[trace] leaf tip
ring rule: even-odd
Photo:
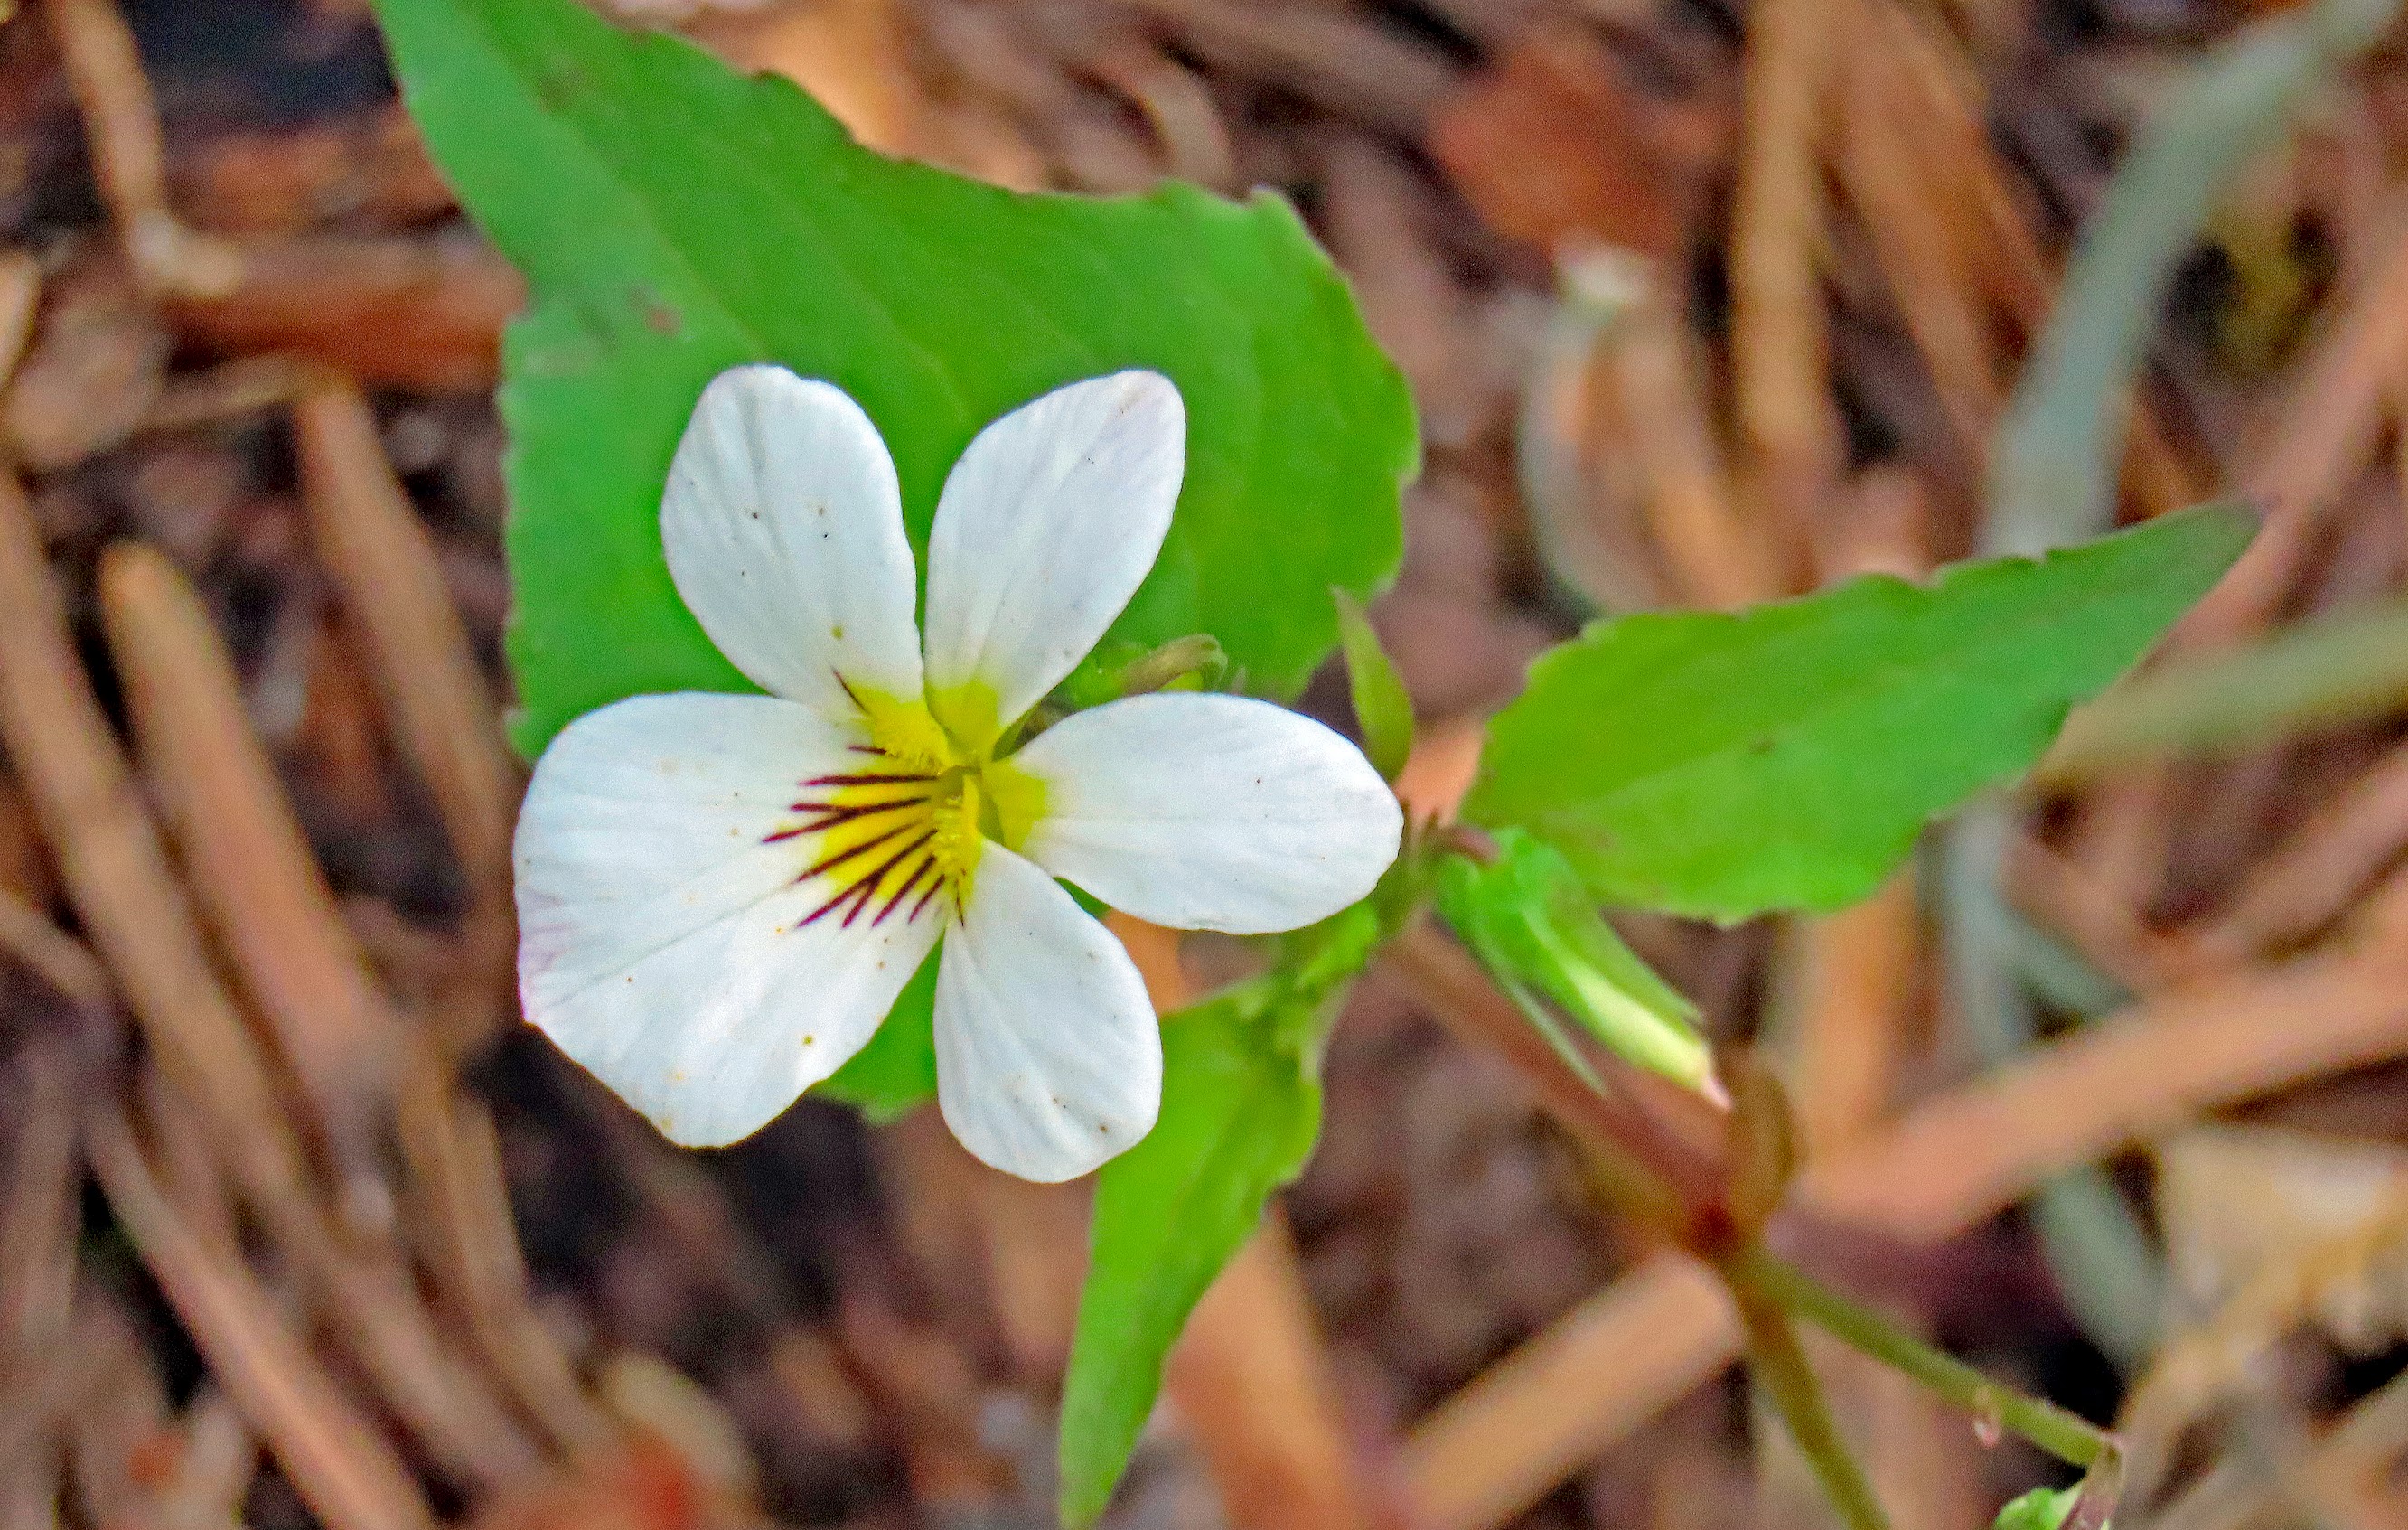
[[[2238,497],[2203,503],[2188,512],[2213,527],[2230,546],[2226,562],[2237,559],[2255,540],[2271,515],[2271,508],[2253,498]]]
[[[2249,498],[2235,497],[2207,501],[2168,512],[2124,530],[2106,540],[2130,539],[2177,543],[2209,576],[2210,585],[2243,555],[2255,540],[2271,513],[2269,507]],[[2050,557],[2061,557],[2097,543],[2078,543],[2052,551]]]
[[[1094,1490],[1069,1473],[1066,1450],[1065,1473],[1056,1504],[1057,1518],[1063,1530],[1090,1530],[1100,1519],[1109,1498],[1111,1487],[1117,1484],[1119,1471],[1115,1470],[1106,1479],[1107,1486],[1100,1496]]]

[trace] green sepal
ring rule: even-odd
[[[1656,974],[1607,923],[1571,864],[1555,847],[1516,828],[1497,831],[1495,859],[1484,862],[1459,854],[1442,862],[1438,888],[1439,906],[1460,936],[1579,1073],[1590,1071],[1575,1050],[1563,1045],[1552,1014],[1536,1001],[1541,994],[1598,1043],[1628,1061],[1697,1090],[1709,1087],[1712,1075],[1711,1047],[1697,1027],[1697,1006]]]

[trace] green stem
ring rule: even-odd
[[[1888,1522],[1864,1472],[1842,1438],[1789,1318],[1788,1305],[1776,1290],[1757,1282],[1755,1259],[1745,1256],[1725,1270],[1746,1330],[1753,1378],[1772,1405],[1849,1530],[1888,1530]]]
[[[1730,1276],[1735,1288],[1744,1288],[1897,1369],[1984,1421],[2008,1429],[2070,1464],[2086,1469],[2117,1449],[2114,1435],[2053,1404],[2024,1395],[1914,1337],[1880,1312],[1858,1303],[1785,1262],[1759,1249],[1741,1255]]]

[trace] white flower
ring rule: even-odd
[[[971,442],[945,483],[930,536],[924,642],[894,463],[871,422],[844,392],[771,366],[724,372],[705,389],[671,465],[660,523],[677,589],[711,641],[769,696],[692,693],[634,697],[579,718],[556,738],[535,770],[516,834],[521,989],[528,1018],[681,1145],[725,1145],[756,1131],[857,1051],[940,939],[935,1021],[940,1109],[960,1141],[988,1163],[1038,1181],[1074,1177],[1137,1142],[1156,1119],[1163,1069],[1158,1027],[1137,971],[1116,939],[1054,878],[1159,925],[1248,933],[1297,928],[1365,896],[1398,853],[1401,810],[1358,750],[1325,727],[1263,701],[1200,693],[1137,696],[1071,715],[1014,750],[1020,720],[1094,645],[1150,570],[1167,531],[1183,469],[1184,409],[1168,380],[1138,370],[1068,385],[992,423]]]

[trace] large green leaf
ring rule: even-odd
[[[1255,1014],[1241,1000],[1223,999],[1167,1018],[1164,1031],[1165,1077],[1162,1117],[1142,1142],[1106,1164],[1097,1177],[1089,1275],[1082,1289],[1060,1421],[1062,1514],[1073,1526],[1093,1523],[1105,1506],[1159,1390],[1164,1361],[1197,1299],[1258,1223],[1268,1194],[1298,1173],[1318,1134],[1322,1093],[1310,1061],[1294,1047],[1272,1045],[1276,1016]]]
[[[1260,691],[1291,694],[1335,642],[1330,585],[1367,593],[1392,571],[1401,541],[1396,497],[1416,454],[1410,404],[1399,376],[1369,341],[1346,289],[1284,203],[1267,195],[1240,206],[1175,183],[1144,197],[1107,200],[1013,194],[870,152],[789,82],[738,77],[682,40],[619,32],[571,0],[378,0],[403,91],[437,159],[473,215],[531,280],[533,306],[509,332],[502,404],[510,430],[509,543],[517,603],[509,644],[523,709],[515,737],[531,752],[577,714],[635,692],[750,688],[709,643],[670,586],[655,519],[669,454],[705,381],[732,364],[767,359],[838,383],[862,402],[894,451],[914,541],[922,543],[945,471],[981,425],[1054,385],[1125,367],[1154,367],[1180,385],[1190,417],[1186,484],[1160,562],[1113,631],[1135,645],[1209,632]]]
[[[1526,692],[1496,718],[1466,816],[1489,826],[1521,825],[1558,846],[1602,901],[1731,921],[1771,909],[1831,910],[1867,895],[1907,852],[1922,825],[1980,788],[2027,769],[2054,736],[2071,704],[2105,687],[2218,578],[2253,535],[2255,519],[2234,507],[2203,507],[2037,560],[2005,559],[1956,567],[1927,586],[1874,576],[1815,596],[1737,613],[1653,613],[1603,622],[1534,663]]]
[[[1268,1196],[1298,1174],[1317,1136],[1322,1101],[1316,1064],[1322,1034],[1347,985],[1392,930],[1391,916],[1412,897],[1393,877],[1375,897],[1285,938],[1271,972],[1164,1020],[1165,1076],[1162,1115],[1145,1139],[1104,1166],[1097,1177],[1088,1275],[1082,1287],[1060,1421],[1060,1502],[1066,1523],[1083,1525],[1101,1514],[1159,1390],[1165,1358],[1200,1296],[1258,1223]]]

